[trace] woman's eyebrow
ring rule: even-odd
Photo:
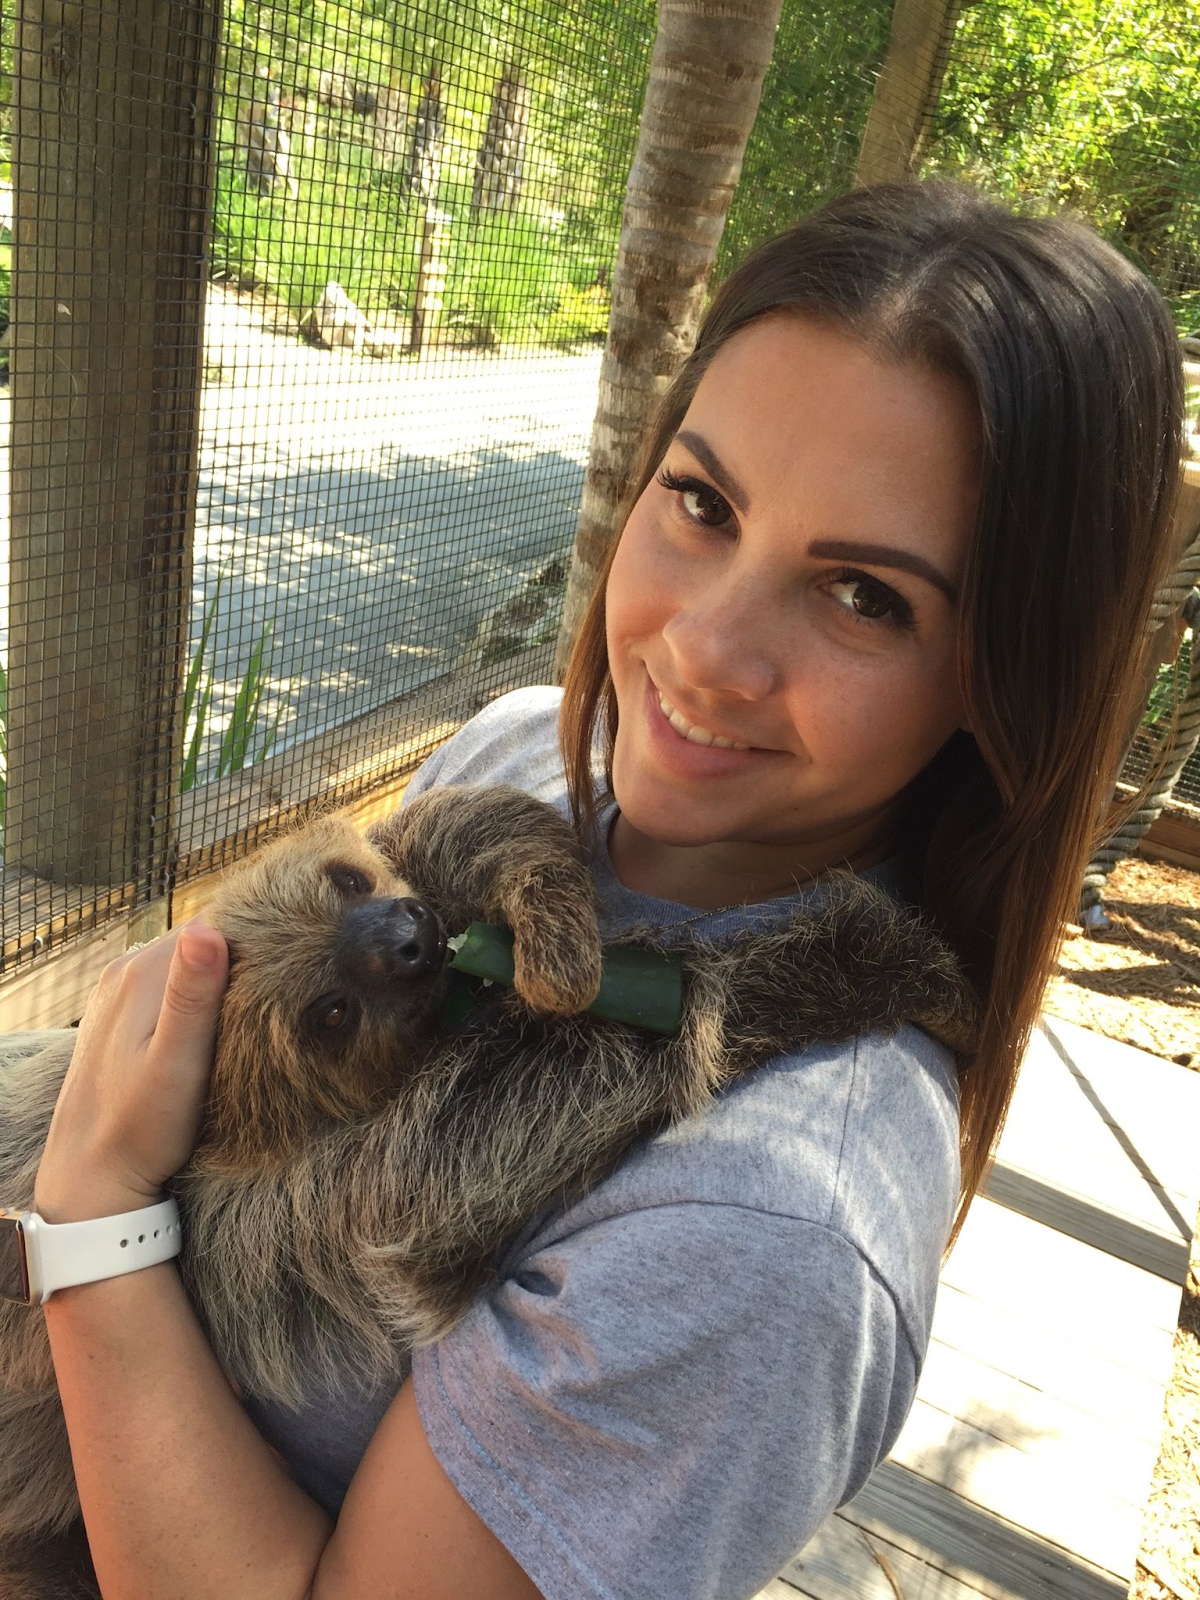
[[[810,543],[807,554],[814,558],[858,561],[900,570],[922,578],[943,593],[952,604],[958,604],[958,593],[954,586],[930,563],[920,556],[893,547],[843,540],[823,540]]]
[[[749,497],[739,483],[721,463],[714,451],[702,437],[690,431],[679,431],[674,438],[691,452],[719,483],[736,510],[745,513],[748,508]]]
[[[904,571],[923,579],[939,590],[955,606],[958,602],[958,591],[937,568],[920,556],[889,546],[846,540],[824,540],[811,543],[807,553],[814,558],[860,561]],[[736,509],[744,514],[748,510],[749,497],[741,485],[723,465],[709,444],[699,435],[689,430],[680,430],[675,437],[708,471],[718,483]]]

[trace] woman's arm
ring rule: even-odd
[[[432,1600],[473,1592],[485,1600],[533,1600],[538,1590],[452,1487],[429,1448],[406,1387],[383,1421],[353,1487],[336,1534],[326,1514],[299,1489],[241,1409],[204,1336],[172,1263],[60,1291],[46,1305],[47,1323],[89,1540],[105,1600]],[[47,1220],[63,1222],[137,1209],[160,1198],[163,1182],[186,1162],[196,1139],[210,1072],[216,1020],[227,977],[226,947],[215,930],[193,925],[109,966],[91,999],[53,1120],[36,1185],[35,1206]],[[190,967],[181,957],[192,949],[213,959]]]
[[[239,1405],[199,1326],[172,1263],[59,1292],[46,1305],[47,1324],[91,1551],[105,1600],[209,1600],[300,1600],[307,1595],[333,1526],[324,1512],[297,1487]]]

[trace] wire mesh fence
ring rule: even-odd
[[[653,31],[652,5],[363,7],[230,4],[179,7],[168,38],[151,7],[59,7],[60,27],[32,3],[3,32],[5,190],[17,207],[10,357],[14,414],[11,555],[0,657],[8,671],[4,955],[9,968],[117,907],[140,904],[239,852],[288,812],[351,797],[412,766],[413,751],[475,705],[499,678],[535,675],[555,632],[607,318],[610,270]],[[195,506],[168,507],[151,546],[147,484],[163,463],[142,422],[153,411],[176,433]],[[60,415],[76,408],[71,441],[34,397],[43,367],[62,353],[55,315],[75,329]],[[199,232],[186,251],[164,249],[164,227],[183,202]],[[112,156],[117,195],[76,181],[86,158]],[[191,294],[198,312],[172,342],[161,307]],[[161,405],[162,369],[174,366],[191,404]],[[103,500],[125,500],[123,545]],[[146,650],[155,629],[163,681],[153,678]],[[147,738],[171,771],[148,771]],[[192,193],[178,193],[181,164],[191,160]],[[171,108],[183,102],[193,126],[173,127]],[[5,229],[4,322],[12,237]]]
[[[1200,459],[1200,363],[1185,359],[1200,352],[1200,206],[1200,17],[1180,0],[1121,0],[1102,6],[1070,0],[1050,7],[1038,0],[981,0],[962,9],[955,20],[939,92],[930,112],[921,154],[922,173],[966,179],[1026,208],[1066,209],[1092,224],[1145,271],[1172,307],[1184,346],[1188,401],[1184,455]],[[1191,630],[1187,631],[1178,658],[1162,664],[1149,700],[1145,726],[1134,742],[1124,776],[1133,785],[1143,782],[1159,741],[1170,732],[1169,705],[1188,690]],[[1200,754],[1198,750],[1177,780],[1173,799],[1180,806],[1200,807]],[[1200,550],[1188,562],[1181,547],[1173,610],[1179,612],[1187,588],[1200,577]]]
[[[499,686],[548,676],[593,412],[625,186],[654,38],[654,0],[586,0],[570,8],[484,1],[253,3],[155,5],[23,2],[0,23],[0,335],[12,381],[0,390],[11,512],[0,550],[0,733],[6,741],[3,968],[10,971],[117,910],[160,904],[171,889],[242,853],[286,816],[386,785]],[[864,173],[871,126],[885,123],[909,170],[965,176],[1024,204],[1073,207],[1136,258],[1172,301],[1183,335],[1200,326],[1198,22],[1182,5],[999,3],[788,2],[716,270]],[[1200,807],[1200,757],[1186,767],[1177,795]]]

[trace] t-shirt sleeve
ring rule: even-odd
[[[493,700],[437,748],[414,773],[404,793],[404,803],[427,789],[444,784],[509,783],[549,802],[566,793],[557,738],[557,717],[563,691],[553,686],[535,686],[510,692]]]
[[[416,1353],[412,1370],[427,1439],[456,1488],[550,1600],[737,1600],[755,1595],[807,1541],[827,1515],[857,1491],[897,1434],[915,1391],[918,1365],[886,1285],[845,1236],[819,1224],[730,1204],[672,1203],[607,1218],[530,1248],[441,1343]]]

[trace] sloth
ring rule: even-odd
[[[168,1186],[183,1214],[181,1276],[219,1362],[243,1392],[298,1405],[306,1373],[378,1384],[395,1375],[403,1352],[445,1335],[487,1283],[506,1244],[534,1215],[598,1182],[636,1141],[702,1110],[742,1074],[780,1051],[913,1022],[958,1053],[970,1053],[978,1024],[978,1002],[949,947],[921,917],[853,873],[834,874],[818,903],[778,931],[744,934],[719,947],[691,937],[682,948],[683,998],[679,1031],[669,1037],[591,1013],[603,966],[594,889],[571,826],[551,807],[511,787],[438,787],[365,834],[342,815],[325,815],[232,869],[206,914],[228,940],[231,973],[220,1016],[209,1099],[194,1156]],[[95,1595],[41,1309],[0,1301],[0,1592],[9,1600],[59,1600]],[[29,1209],[38,1162],[76,1034],[67,1030],[0,1037],[0,1197]],[[480,988],[466,1015],[447,1016],[447,940],[475,921],[504,924],[513,931],[514,982]],[[663,952],[669,945],[645,929],[615,942]]]

